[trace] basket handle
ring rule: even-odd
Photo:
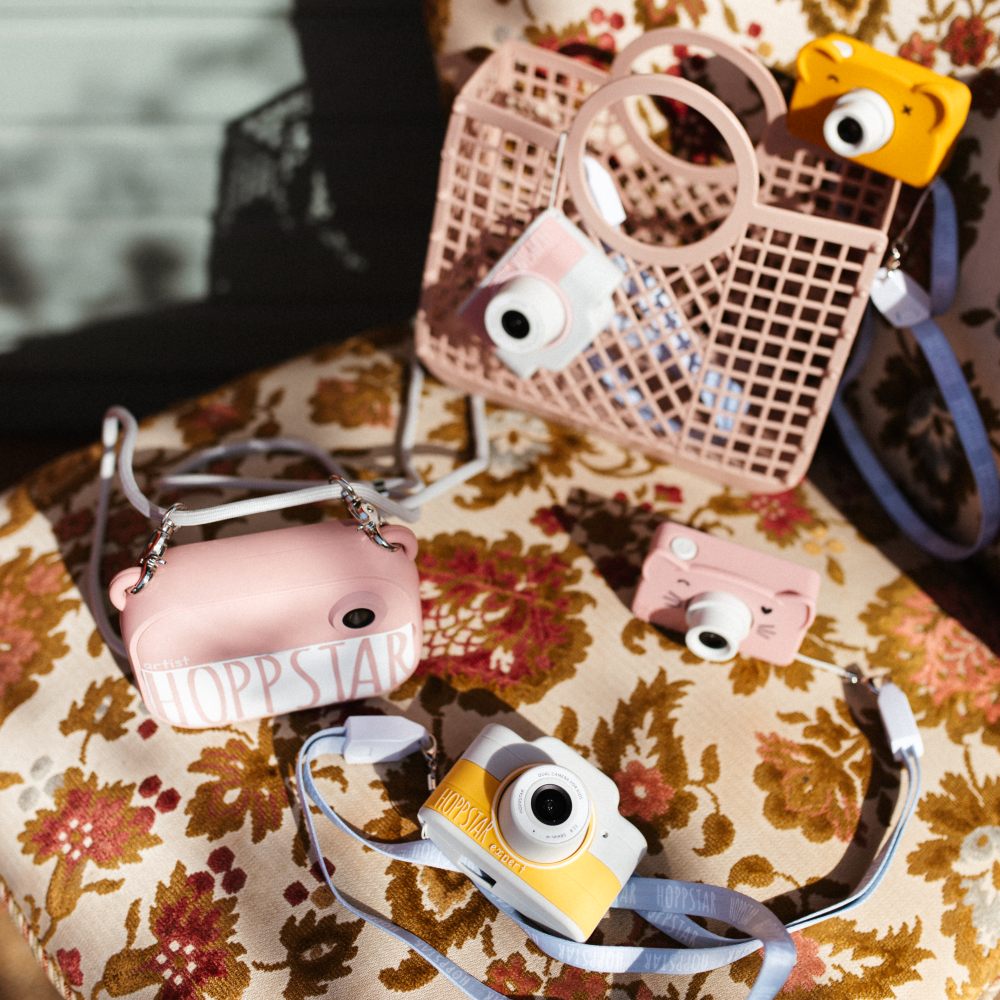
[[[757,203],[759,179],[755,150],[746,132],[732,111],[707,90],[684,79],[663,74],[634,74],[613,80],[599,88],[581,106],[568,133],[565,152],[565,176],[574,204],[590,232],[615,249],[638,261],[668,267],[696,265],[735,243],[746,227],[749,216]],[[637,96],[657,96],[682,102],[703,115],[717,129],[733,155],[736,185],[733,207],[728,215],[710,235],[692,244],[674,247],[645,244],[608,223],[594,205],[586,177],[584,160],[588,130],[595,118],[609,106]]]
[[[704,32],[691,29],[675,28],[663,28],[647,32],[637,38],[618,53],[610,68],[610,77],[614,79],[629,75],[635,62],[640,55],[652,49],[666,46],[687,45],[706,49],[722,57],[742,72],[753,84],[763,101],[766,118],[769,124],[787,112],[786,100],[775,79],[760,60],[739,46]]]
[[[761,61],[739,46],[701,31],[679,28],[662,28],[645,33],[621,50],[610,67],[610,79],[616,79],[630,75],[639,56],[653,49],[669,46],[688,45],[709,50],[739,70],[753,85],[761,97],[767,126],[787,114],[787,102],[775,79]],[[645,147],[650,160],[659,164],[694,181],[735,182],[736,176],[733,164],[704,165],[691,163],[675,157],[651,141],[643,129],[637,125],[626,108],[618,120],[636,149]]]

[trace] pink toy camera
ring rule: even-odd
[[[779,665],[791,664],[814,617],[820,579],[818,572],[687,527],[668,522],[658,527],[643,566],[641,580],[631,607],[637,617],[675,632],[684,633],[687,647],[705,660],[726,661],[738,653]]]
[[[458,311],[475,328],[484,331],[496,347],[497,357],[516,374],[526,379],[540,368],[558,372],[587,347],[615,315],[612,294],[624,276],[605,254],[559,211],[551,209],[540,214],[500,260]]]
[[[396,549],[380,549],[351,523],[326,522],[178,546],[167,551],[165,563],[138,593],[130,592],[143,572],[137,567],[118,573],[110,585],[110,598],[121,613],[122,637],[145,704],[154,717],[170,725],[201,728],[383,694],[401,685],[416,669],[423,639],[415,535],[403,525],[383,526],[382,534]]]

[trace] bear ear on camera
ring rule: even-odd
[[[810,43],[801,49],[796,60],[796,70],[799,80],[808,81],[815,75],[829,72],[830,63],[841,63],[850,58],[853,53],[850,45],[832,36],[828,36]]]
[[[795,591],[782,591],[775,596],[784,608],[793,609],[797,607],[801,609],[802,619],[801,628],[808,628],[815,616],[815,604],[801,594]]]
[[[968,108],[963,111],[953,111],[952,107],[955,102],[953,90],[949,85],[949,81],[943,79],[915,84],[911,89],[912,94],[927,98],[934,107],[934,123],[931,127],[931,132],[938,130],[942,125],[949,121],[951,114],[961,114],[963,120]]]

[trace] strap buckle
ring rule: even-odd
[[[427,766],[428,773],[427,778],[427,787],[429,792],[433,792],[437,786],[438,748],[436,738],[428,731],[426,743],[421,746],[421,751]]]
[[[184,508],[182,503],[173,504],[164,514],[160,526],[154,530],[147,540],[144,550],[138,561],[138,565],[143,567],[143,574],[137,583],[130,590],[130,594],[139,594],[152,579],[157,569],[166,563],[164,556],[167,546],[176,528],[171,516],[176,510]]]
[[[900,269],[903,257],[908,250],[908,246],[904,240],[897,240],[889,249],[883,266],[887,272],[891,272]]]
[[[350,515],[357,521],[357,530],[361,531],[371,540],[380,547],[388,551],[396,551],[400,546],[387,540],[381,533],[382,524],[380,515],[376,507],[371,503],[362,499],[348,481],[338,476],[330,476],[330,484],[338,484],[341,488],[341,498],[344,502]]]

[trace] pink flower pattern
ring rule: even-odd
[[[651,821],[657,816],[665,813],[676,791],[665,779],[657,768],[646,766],[637,760],[631,760],[624,768],[612,777],[620,792],[620,810],[624,816],[636,816],[644,820]]]

